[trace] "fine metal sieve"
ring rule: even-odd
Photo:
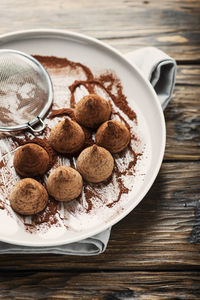
[[[0,131],[7,132],[29,129],[34,133],[41,132],[45,127],[43,120],[42,120],[50,107],[53,99],[53,89],[50,77],[44,67],[34,58],[20,51],[8,49],[0,50]],[[38,123],[41,125],[39,129],[34,129],[33,126]]]

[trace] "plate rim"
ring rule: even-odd
[[[163,111],[161,105],[157,96],[152,86],[148,80],[144,77],[142,73],[135,64],[130,63],[123,55],[120,51],[105,43],[95,38],[88,35],[72,31],[60,29],[48,29],[43,28],[39,29],[32,29],[15,31],[0,35],[0,49],[5,42],[16,40],[20,37],[29,35],[28,38],[31,38],[31,35],[37,35],[37,37],[44,35],[54,35],[54,37],[57,35],[62,36],[66,38],[71,37],[81,40],[88,41],[100,46],[106,49],[110,52],[114,52],[125,64],[134,70],[146,86],[148,86],[149,91],[152,95],[155,104],[159,112],[160,122],[162,131],[161,138],[162,139],[161,144],[159,155],[156,166],[153,171],[151,178],[148,183],[140,194],[136,202],[131,205],[118,216],[108,222],[103,225],[105,226],[100,226],[101,229],[89,230],[89,233],[80,234],[80,236],[72,238],[68,241],[54,241],[56,240],[45,242],[47,241],[37,243],[29,241],[23,241],[21,242],[12,238],[7,237],[5,238],[0,236],[1,241],[15,245],[24,246],[30,246],[35,248],[40,247],[47,247],[56,246],[78,242],[91,237],[100,233],[111,227],[116,224],[126,216],[142,201],[144,197],[150,189],[154,182],[157,176],[160,169],[165,151],[166,141],[166,126]]]

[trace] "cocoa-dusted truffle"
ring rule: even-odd
[[[107,149],[111,152],[113,153],[117,153],[125,149],[129,143],[130,141],[130,133],[126,126],[121,123],[121,122],[114,120],[110,120],[108,121],[103,123],[98,129],[96,135],[96,143],[101,146]]]
[[[86,127],[92,128],[96,128],[97,127],[102,123],[106,121],[110,118],[111,111],[111,107],[110,103],[101,97],[95,94],[90,94],[88,95],[83,97],[78,103],[75,108],[74,112],[77,122]]]
[[[114,160],[110,152],[103,148],[96,145],[94,145],[84,149],[80,154],[77,160],[77,169],[83,177],[86,180],[90,182],[97,183],[104,181],[110,176],[113,170],[114,164]]]
[[[80,194],[82,190],[83,183],[81,175],[74,169],[70,167],[66,166],[61,166],[53,170],[48,178],[47,183],[47,187],[48,193],[52,196],[58,201],[62,201],[67,202],[72,200],[78,197]]]
[[[42,184],[31,178],[26,178],[21,180],[13,187],[13,188],[10,194],[10,199],[11,207],[18,213],[24,215],[32,215],[41,212],[46,206],[48,202],[48,195],[46,190],[43,186]]]
[[[17,173],[24,177],[32,177],[44,174],[47,170],[49,163],[49,156],[46,150],[40,146],[31,142],[20,147],[16,152],[14,158],[14,167]]]
[[[82,129],[78,123],[67,118],[65,120],[61,121],[54,126],[51,131],[49,141],[52,147],[58,152],[68,154],[72,154],[80,150],[83,146],[85,139],[85,135]]]

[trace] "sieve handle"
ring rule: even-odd
[[[45,126],[46,126],[43,121],[40,117],[37,117],[39,122],[40,122],[41,126],[39,129],[34,129],[28,122],[27,124],[28,128],[34,133],[39,133],[44,130]]]

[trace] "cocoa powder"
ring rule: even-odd
[[[74,62],[69,60],[65,58],[60,58],[53,56],[47,56],[33,55],[33,57],[46,67],[49,68],[53,68],[57,69],[66,67],[68,66],[72,68],[72,69],[76,69],[78,67],[82,68],[88,80],[92,79],[93,77],[93,75],[91,71],[88,67],[84,65],[79,62]]]
[[[3,161],[1,159],[0,164],[0,168],[4,167],[5,165]]]
[[[48,224],[49,226],[57,223],[57,218],[55,216],[58,211],[59,203],[53,199],[50,199],[47,206],[43,212],[39,213],[36,215],[32,216],[32,225],[35,224],[35,225],[39,224],[44,223]]]
[[[94,192],[93,192],[90,190],[85,186],[84,187],[84,191],[86,199],[88,206],[86,210],[86,211],[88,214],[91,210],[93,206],[91,198],[95,196]]]
[[[68,116],[75,121],[73,109],[76,105],[75,96],[76,89],[81,86],[84,86],[89,93],[95,93],[95,87],[101,88],[107,96],[112,108],[112,116],[117,116],[127,127],[130,131],[130,126],[120,112],[116,112],[114,108],[116,106],[131,120],[137,123],[137,117],[134,111],[129,106],[126,97],[123,93],[123,89],[120,80],[115,75],[107,72],[95,78],[90,69],[86,66],[78,62],[73,62],[65,58],[59,58],[52,56],[41,56],[35,55],[34,57],[48,69],[53,70],[59,70],[65,67],[68,67],[73,70],[81,69],[87,79],[83,80],[75,80],[73,84],[68,87],[71,93],[70,98],[70,108],[65,107],[58,109],[53,109],[48,117],[50,120],[56,117]],[[130,144],[125,150],[120,153],[113,155],[116,161],[119,158],[123,158],[128,151],[130,153],[131,159],[127,167],[121,172],[116,162],[114,170],[116,177],[117,187],[119,191],[115,199],[110,204],[104,203],[108,208],[112,208],[116,203],[120,201],[122,195],[128,193],[129,189],[123,184],[122,176],[126,176],[128,174],[134,174],[134,168],[141,153],[135,153]],[[48,152],[50,161],[49,166],[49,170],[54,164],[58,156],[49,144],[47,139],[48,135],[48,127],[46,129],[41,137],[30,138],[25,134],[23,138],[13,138],[13,141],[19,145],[23,145],[29,143],[35,143],[43,147]],[[56,217],[55,217],[59,210],[59,204],[54,200],[50,198],[47,208],[41,213],[33,217],[32,218],[32,224],[39,225],[45,222],[47,225],[56,224]],[[91,186],[89,187],[87,183],[84,183],[83,191],[87,205],[85,208],[85,213],[90,213],[93,208],[93,200],[94,198],[101,202],[102,198],[101,193],[96,189],[91,190]],[[94,131],[82,127],[85,134],[85,142],[84,147],[88,147],[94,143],[93,137]],[[113,183],[113,175],[107,181],[96,185],[99,189],[108,186]],[[69,162],[71,167],[75,168],[74,158],[76,158],[76,155],[69,157]],[[131,132],[131,139],[138,142],[138,138]],[[82,195],[76,200],[84,205]],[[4,167],[3,162],[0,162],[0,168]]]
[[[73,109],[67,108],[61,108],[63,109],[52,110],[52,111],[48,118],[51,119],[55,117],[59,117],[65,115],[69,116],[72,120],[75,120],[74,112]]]

